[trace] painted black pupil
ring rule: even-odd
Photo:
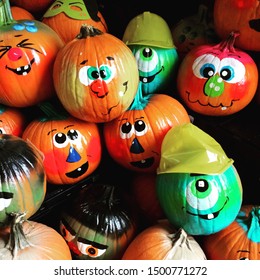
[[[209,186],[209,185],[207,181],[203,179],[200,179],[196,181],[196,188],[198,192],[204,192],[208,190]]]
[[[76,130],[69,130],[67,134],[70,139],[73,140],[77,138],[78,138],[78,134]]]
[[[149,48],[145,48],[143,51],[143,56],[147,58],[152,56],[152,50]]]
[[[59,134],[55,135],[55,141],[60,144],[65,142],[66,140],[66,135],[63,133],[57,133]]]
[[[127,133],[126,134],[130,132],[131,130],[131,124],[129,122],[125,122],[127,123],[123,124],[121,129],[123,133]]]
[[[95,255],[96,251],[96,249],[92,247],[93,248],[89,248],[88,251],[88,253],[92,255]]]
[[[139,120],[135,122],[134,127],[135,125],[135,130],[139,132],[143,131],[145,129],[146,125],[143,121]]]

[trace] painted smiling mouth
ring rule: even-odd
[[[152,157],[148,158],[138,161],[132,162],[129,163],[133,166],[139,168],[147,168],[152,166],[154,162],[154,158]]]
[[[7,66],[6,65],[6,69],[7,69],[13,72],[18,75],[26,76],[31,70],[31,67],[34,62],[35,62],[35,58],[33,58],[30,62],[29,64],[15,68],[11,68]]]
[[[81,166],[74,170],[70,172],[66,173],[66,176],[70,178],[76,178],[81,176],[82,175],[88,170],[89,164],[87,161],[86,163],[85,163]]]
[[[202,219],[207,220],[211,220],[217,217],[218,217],[218,216],[220,212],[225,206],[227,203],[229,199],[228,196],[223,206],[217,211],[212,213],[204,214],[197,214],[187,211],[186,212],[191,215],[200,217]]]
[[[0,211],[1,211],[6,208],[10,205],[13,197],[13,193],[5,192],[0,192]]]
[[[151,83],[159,73],[163,70],[164,70],[164,69],[163,65],[162,67],[158,72],[153,75],[147,77],[139,76],[139,78],[140,82],[145,83]]]

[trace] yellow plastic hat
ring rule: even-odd
[[[154,13],[148,12],[150,11],[146,11],[141,14],[133,18],[128,24],[125,30],[122,40],[124,42],[128,45],[137,45],[150,46],[162,48],[175,48],[175,45],[174,45],[171,31],[166,21],[160,16]]]
[[[188,123],[170,129],[165,136],[162,143],[160,164],[157,170],[157,174],[170,173],[186,173],[209,174],[211,175],[216,174],[221,174],[234,163],[233,159],[228,158],[219,143],[213,138],[193,124],[192,123]]]

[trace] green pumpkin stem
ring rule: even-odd
[[[140,82],[138,86],[137,92],[132,103],[129,107],[128,110],[142,110],[146,107],[149,102],[150,98],[153,94],[143,95],[142,86],[142,85]]]
[[[54,108],[53,104],[48,101],[45,101],[40,103],[39,102],[38,106],[44,113],[48,118],[49,121],[49,119],[56,120],[64,120],[68,118],[69,114],[69,113],[64,110],[63,111],[60,107],[58,111],[56,108]]]
[[[9,0],[0,0],[0,26],[5,26],[14,23],[18,22],[15,20],[14,19],[11,12],[10,4]]]
[[[86,39],[88,37],[93,37],[98,35],[102,35],[103,33],[102,31],[98,29],[91,25],[83,24],[82,25],[80,29],[80,33],[75,37],[78,39]]]
[[[23,213],[13,213],[11,214],[12,218],[11,225],[10,224],[11,229],[9,238],[8,242],[6,246],[9,251],[10,249],[11,255],[12,253],[13,258],[16,258],[17,254],[20,250],[22,250],[27,247],[31,246],[24,233],[22,224],[25,222],[24,216],[27,214]]]

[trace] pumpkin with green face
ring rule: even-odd
[[[258,81],[258,69],[256,64],[252,57],[244,51],[234,47],[235,40],[239,37],[238,33],[232,32],[228,38],[217,44],[213,44],[201,45],[194,48],[184,57],[178,71],[177,80],[177,85],[180,97],[187,107],[193,111],[203,115],[216,116],[227,116],[238,112],[247,106],[253,99],[257,89]]]
[[[16,213],[24,213],[24,218],[27,219],[33,215],[40,207],[44,199],[46,192],[46,176],[43,164],[43,156],[35,146],[19,137],[8,134],[0,134],[0,226],[8,225],[12,219],[12,215]]]
[[[233,222],[240,209],[242,202],[242,184],[238,172],[233,164],[233,160],[228,158],[220,145],[209,135],[191,123],[171,129],[166,135],[162,144],[162,154],[160,164],[157,171],[156,186],[157,195],[161,206],[166,216],[173,225],[177,228],[182,227],[188,234],[195,235],[208,235],[219,231],[226,227]]]
[[[147,173],[148,172],[155,172],[159,164],[161,151],[161,144],[165,135],[171,127],[175,127],[181,124],[190,122],[190,118],[187,112],[181,103],[171,96],[164,94],[154,94],[142,96],[141,83],[134,101],[127,111],[117,118],[104,124],[103,128],[105,143],[108,151],[110,155],[117,163],[130,170]]]
[[[44,165],[48,182],[56,185],[76,183],[86,178],[94,172],[100,164],[102,152],[101,139],[100,132],[97,124],[80,120],[60,111],[56,113],[55,109],[57,110],[51,103],[46,102],[39,105],[44,113],[43,116],[30,122],[26,127],[22,135],[23,139],[28,140],[36,146],[44,155]]]
[[[121,258],[125,250],[136,234],[137,230],[137,222],[136,217],[127,200],[124,196],[120,196],[115,186],[95,183],[88,186],[80,192],[78,196],[74,198],[70,206],[63,210],[61,216],[60,231],[70,248],[73,258],[79,260],[113,260]]]
[[[259,205],[252,205],[242,205],[240,210],[236,218],[229,226],[218,232],[214,234],[210,235],[204,237],[202,241],[202,245],[205,252],[209,259],[216,260],[260,260],[260,209]]]
[[[133,18],[128,24],[126,28],[122,39],[132,51],[136,59],[139,72],[139,79],[142,86],[143,95],[159,92],[167,88],[175,77],[178,64],[178,56],[176,48],[172,39],[171,31],[167,23],[163,18],[156,14],[147,11]]]
[[[122,114],[131,104],[135,96],[138,86],[138,70],[136,60],[130,49],[118,38],[108,33],[104,33],[92,26],[83,25],[80,30],[80,33],[78,37],[64,46],[58,53],[55,60],[53,75],[57,96],[66,110],[73,116],[80,119],[91,122],[99,123],[111,121]]]
[[[43,23],[36,20],[14,20],[11,13],[9,1],[0,1],[0,29],[0,39],[1,43],[0,56],[0,99],[2,104],[14,107],[26,107],[34,105],[53,96],[55,92],[52,77],[52,69],[55,57],[58,51],[63,45],[63,43],[55,31]]]
[[[21,136],[25,127],[27,123],[27,120],[25,115],[20,109],[7,106],[0,104],[0,134],[12,134],[16,136]]]

